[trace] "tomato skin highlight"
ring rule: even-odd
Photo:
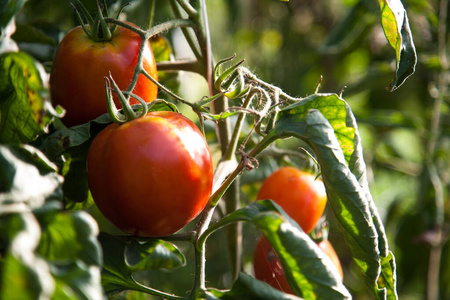
[[[89,184],[94,200],[102,214],[113,224],[124,232],[138,236],[157,237],[170,235],[181,229],[196,217],[205,207],[211,194],[213,178],[213,166],[210,152],[204,137],[194,123],[179,113],[169,112],[151,112],[145,116],[121,125],[111,124],[96,136],[89,149],[87,163]]]
[[[270,175],[263,183],[258,193],[257,200],[270,199],[282,207],[284,211],[300,225],[304,232],[308,233],[312,231],[323,212],[325,208],[327,200],[326,191],[322,181],[318,180],[311,174],[304,172],[293,167],[282,167]]]
[[[54,106],[60,105],[67,111],[61,121],[68,127],[85,123],[107,112],[105,85],[105,78],[110,74],[121,90],[126,90],[132,79],[137,61],[141,39],[139,35],[123,27],[118,26],[111,39],[105,42],[96,42],[89,38],[80,25],[69,31],[59,44],[53,63],[50,76],[50,85],[51,99]],[[157,86],[141,74],[138,79],[136,86],[133,92],[148,102],[155,100],[158,92]],[[144,69],[157,80],[156,62],[149,43],[145,48],[143,62]],[[117,108],[122,108],[117,96],[113,91],[113,97]],[[130,98],[130,104],[139,104],[137,100]]]

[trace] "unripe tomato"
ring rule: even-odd
[[[316,178],[311,174],[304,172],[292,167],[284,167],[279,169],[269,176],[263,183],[258,193],[257,200],[271,199],[283,208],[286,213],[297,222],[304,231],[308,233],[313,229],[321,216],[325,208],[327,200],[326,191],[323,182]]]
[[[105,92],[105,77],[109,77],[109,72],[121,90],[126,90],[132,79],[138,56],[141,39],[139,35],[123,27],[118,26],[109,41],[99,42],[93,41],[83,30],[79,25],[67,33],[59,45],[53,62],[50,77],[51,100],[54,105],[61,105],[66,111],[66,115],[61,119],[66,126],[72,126],[85,123],[107,112],[107,108]],[[148,102],[155,100],[157,95],[157,86],[141,74],[133,92]],[[156,63],[149,43],[143,53],[143,67],[153,78],[157,79]],[[121,107],[117,97],[113,92],[116,106]],[[140,103],[132,98],[130,104]]]
[[[115,123],[108,126],[97,135],[90,146],[87,161],[88,180],[93,199],[104,216],[121,230],[132,235],[155,237],[170,235],[181,229],[198,215],[204,208],[208,201],[212,189],[213,175],[213,166],[209,149],[204,137],[194,123],[179,113],[169,112],[150,112],[145,116],[121,125]]]
[[[256,245],[254,252],[253,261],[255,278],[260,280],[285,293],[294,294],[286,279],[284,271],[279,258],[267,239],[263,236],[260,237]],[[327,240],[324,240],[317,244],[322,251],[327,255],[335,266],[339,274],[342,282],[343,278],[343,273],[340,261],[331,243]]]

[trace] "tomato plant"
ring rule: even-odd
[[[213,168],[210,151],[200,131],[190,120],[178,113],[168,112],[150,112],[145,116],[121,125],[115,123],[110,125],[97,135],[92,143],[88,153],[87,165],[89,184],[94,200],[102,213],[118,228],[130,234],[140,236],[165,236],[175,233],[196,217],[203,209],[207,203],[212,189]]]
[[[325,208],[327,200],[325,188],[321,180],[315,178],[313,175],[292,167],[284,167],[279,169],[269,176],[263,183],[259,191],[257,198],[259,200],[266,199],[270,199],[274,201],[283,208],[289,216],[293,218],[302,228],[307,234],[313,229],[321,216]]]
[[[21,1],[6,0],[0,19],[0,253],[0,299],[23,297],[34,299],[96,299],[113,298],[141,299],[143,292],[162,299],[348,299],[354,298],[398,299],[400,289],[406,299],[426,291],[428,299],[448,298],[448,276],[446,190],[448,183],[448,131],[445,124],[448,63],[445,59],[447,0],[414,1],[408,5],[409,19],[400,0],[380,0],[378,13],[371,1],[324,1],[323,6],[313,1],[208,1],[204,0],[130,1],[133,7],[125,8],[120,0],[74,0],[75,13],[66,1],[35,0]],[[315,243],[310,233],[327,204],[328,229],[337,249],[349,249],[344,266],[346,283],[332,265],[334,253],[326,255],[327,242]],[[386,93],[397,90],[415,70],[417,59],[411,32],[418,28],[422,54],[419,71],[428,70],[399,93]],[[314,164],[320,169],[320,180],[299,170]],[[417,196],[419,201],[408,209],[398,208]],[[395,257],[387,237],[394,237]],[[106,3],[117,17],[110,19]],[[110,222],[122,230],[109,230]],[[379,39],[383,30],[388,40]],[[409,183],[415,176],[420,184]]]
[[[111,33],[111,37],[106,40],[97,40],[91,36],[88,36],[82,27],[78,26],[71,30],[61,41],[55,55],[50,76],[51,97],[53,104],[62,106],[66,111],[65,116],[61,119],[66,126],[72,126],[85,123],[107,112],[104,82],[104,78],[111,74],[120,89],[126,89],[132,81],[139,53],[141,38],[138,34],[124,27],[119,27]],[[157,97],[158,87],[141,73],[134,88],[133,93],[148,102],[152,101]],[[142,51],[143,59],[143,67],[153,78],[157,79],[156,64],[150,44],[146,43]],[[137,99],[131,99],[131,104],[138,104]],[[120,106],[117,96],[114,96],[116,105]]]

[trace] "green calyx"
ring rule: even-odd
[[[101,5],[97,0],[97,12],[95,18],[93,18],[86,7],[82,3],[80,0],[75,0],[75,4],[71,3],[75,11],[77,17],[82,27],[85,32],[93,41],[98,42],[110,41],[118,24],[110,25],[106,22],[105,18],[108,18],[109,14],[105,0],[103,0]],[[118,18],[120,14],[126,5],[124,5],[119,11],[116,18]]]

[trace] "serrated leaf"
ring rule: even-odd
[[[136,241],[129,243],[119,237],[115,237],[101,232],[99,239],[103,248],[108,250],[104,252],[104,261],[102,275],[102,284],[107,294],[115,293],[126,290],[132,290],[149,292],[162,293],[136,282],[132,275],[133,271],[148,269],[165,268],[176,267],[184,265],[185,259],[176,247],[169,243],[161,240],[156,240],[151,242],[147,245],[142,245],[138,246]]]
[[[354,149],[355,128],[347,126],[347,117],[349,108],[343,99],[335,94],[315,94],[305,98],[298,102],[281,110],[278,115],[278,124],[284,128],[293,127],[298,125],[302,126],[302,121],[312,108],[313,109],[318,110],[328,121],[332,128],[347,161],[349,161]],[[323,138],[319,135],[315,138],[320,139]],[[326,139],[326,134],[322,137]],[[320,142],[319,140],[312,142]]]
[[[8,53],[0,54],[0,142],[5,143],[26,143],[35,140],[42,133],[46,132],[48,126],[52,120],[57,114],[51,105],[47,96],[48,91],[46,87],[48,78],[42,66],[26,53],[20,52],[16,53],[10,52]]]
[[[345,124],[353,129],[353,141],[347,140],[350,135],[346,135],[346,141],[343,148],[343,143],[335,129],[321,112],[316,109],[310,109],[306,114],[302,111],[296,111],[297,115],[291,116],[294,112],[289,110],[279,115],[275,128],[265,137],[267,141],[294,136],[305,141],[313,148],[321,168],[321,174],[327,190],[328,202],[341,228],[353,258],[364,276],[366,284],[374,297],[378,299],[383,299],[386,292],[385,288],[395,287],[395,273],[389,274],[389,270],[381,268],[381,257],[388,257],[387,239],[384,232],[384,228],[370,194],[366,177],[366,170],[359,135],[354,117],[348,105],[341,99],[346,111],[346,115],[339,115],[341,125],[345,119]],[[391,283],[382,287],[378,287],[377,282],[381,273]],[[319,102],[322,94],[315,97]],[[350,157],[348,150],[349,146],[352,150]],[[335,100],[339,98],[334,96]]]
[[[240,221],[247,221],[253,223],[262,231],[277,253],[284,268],[286,277],[294,292],[298,295],[306,299],[350,299],[351,297],[349,293],[343,285],[340,278],[331,261],[301,229],[277,204],[270,200],[264,200],[255,202],[230,214],[211,226],[202,237],[203,240],[210,234],[216,230],[226,225]],[[263,297],[256,287],[255,292],[258,297]],[[230,295],[234,295],[231,290]]]
[[[62,195],[62,186],[63,178],[56,173],[56,166],[52,163],[38,150],[30,146],[25,145],[21,146],[7,145],[0,145],[0,211],[6,211],[5,206],[11,205],[15,203],[24,202],[31,208],[41,207],[46,200],[54,198],[61,199]]]
[[[386,37],[391,46],[395,49],[396,55],[396,69],[395,78],[387,88],[390,91],[394,91],[405,82],[405,80],[415,72],[415,68],[417,61],[417,57],[412,35],[409,25],[409,22],[405,8],[400,0],[379,0],[381,12],[381,23]]]

